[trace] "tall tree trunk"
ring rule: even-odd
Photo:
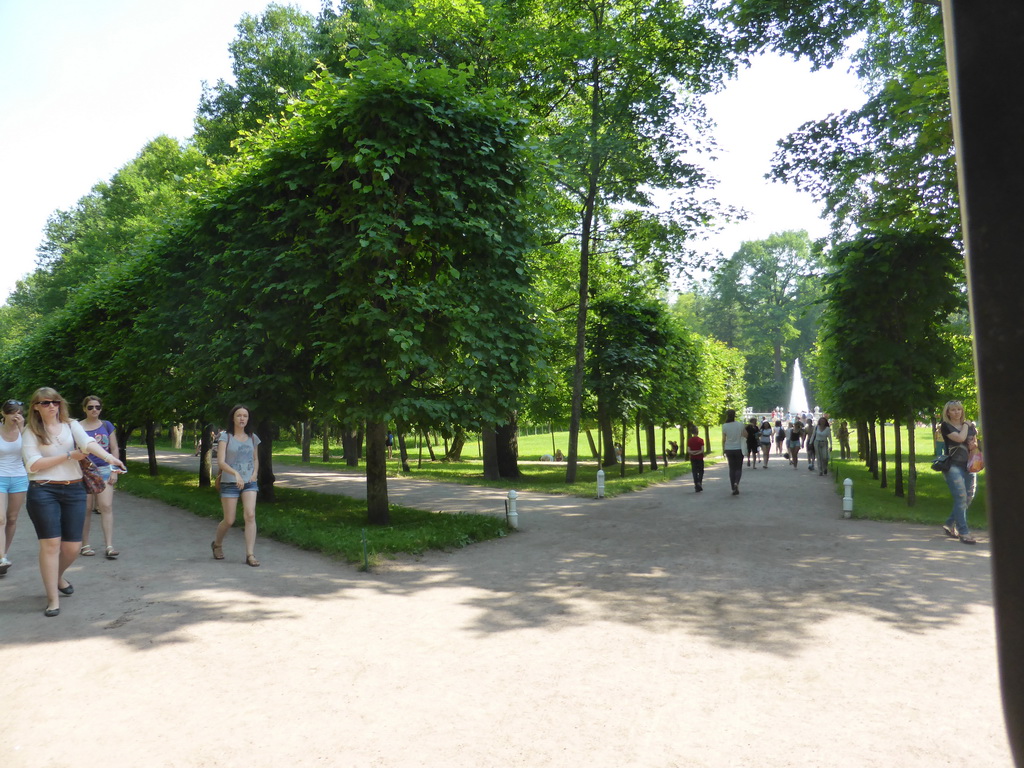
[[[643,449],[641,441],[641,429],[640,416],[638,412],[635,418],[635,435],[637,452],[638,470],[638,474],[642,474],[645,471]]]
[[[567,484],[576,482],[578,457],[578,442],[582,416],[582,405],[585,368],[585,342],[589,295],[589,265],[593,225],[596,213],[596,205],[600,167],[599,135],[602,118],[601,106],[603,95],[600,63],[595,57],[591,66],[591,122],[589,139],[591,143],[591,156],[588,162],[587,190],[583,205],[580,240],[580,262],[578,292],[579,302],[576,321],[576,340],[566,478]]]
[[[507,479],[517,479],[521,476],[518,464],[518,428],[517,415],[514,411],[507,422],[496,427],[496,447],[497,461],[500,477]]]
[[[400,422],[396,424],[397,438],[399,450],[401,467],[404,473],[409,473],[411,469],[409,462],[409,457],[405,435],[408,426]]]
[[[145,437],[149,464],[148,471],[150,476],[157,476],[159,472],[157,461],[155,441],[156,423],[151,420],[145,422]]]
[[[259,422],[256,432],[261,441],[258,447],[259,465],[257,478],[260,500],[272,503],[276,500],[275,488],[274,484],[276,479],[273,470],[273,447],[275,431],[273,423],[270,419],[264,419]]]
[[[200,437],[199,487],[203,488],[212,486],[212,442],[211,435],[215,427],[213,424],[207,424],[202,429]]]
[[[483,450],[483,469],[484,479],[491,481],[495,481],[500,480],[501,475],[498,465],[496,432],[493,427],[485,427],[482,431],[481,435]]]
[[[171,425],[170,431],[172,446],[175,450],[181,450],[183,437],[184,427],[183,423],[175,423]]]
[[[655,472],[658,468],[658,462],[655,427],[652,422],[645,423],[648,456],[650,463],[650,469]]]
[[[428,429],[428,431],[424,431],[423,435],[429,455],[431,463],[437,461],[435,453],[433,446],[433,440],[431,434]]]
[[[708,425],[704,425],[705,453],[709,453],[711,449],[710,431]],[[684,441],[681,445],[685,445]]]
[[[343,427],[341,432],[342,438],[342,447],[346,465],[350,467],[355,467],[359,466],[359,449],[358,444],[360,437],[359,430],[353,429],[349,427]]]
[[[387,478],[386,445],[387,423],[383,421],[368,421],[365,428],[366,444],[366,483],[368,524],[382,526],[390,524]]]
[[[870,458],[870,440],[868,430],[868,424],[862,420],[858,420],[857,425],[858,458],[865,462],[866,468],[871,469]]]
[[[620,477],[625,477],[626,473],[626,447],[628,443],[628,421],[623,417],[622,426],[622,434],[620,472]]]
[[[465,429],[461,426],[456,426],[454,434],[450,446],[447,446],[443,461],[461,461],[462,454],[466,439],[466,434]]]
[[[903,460],[902,453],[902,438],[900,428],[900,421],[898,417],[894,417],[895,445],[895,472],[896,476],[895,481],[894,495],[900,498],[904,498],[903,468],[902,464]]]
[[[301,432],[301,448],[302,454],[301,461],[308,464],[311,460],[311,442],[312,436],[311,421],[307,419],[300,424]]]
[[[323,434],[322,437],[322,449],[321,460],[325,463],[330,461],[330,431],[328,422],[325,419],[322,425]]]
[[[887,473],[886,438],[885,431],[885,420],[882,418],[879,425],[879,447],[878,458],[880,465],[880,488],[888,488]]]
[[[601,443],[595,444],[593,434],[591,429],[587,428],[585,431],[593,460],[601,460]],[[599,441],[600,439],[600,431],[599,433]]]
[[[907,505],[911,507],[916,506],[916,481],[917,477],[916,468],[916,417],[912,412],[907,422],[908,428],[908,472],[907,495]]]
[[[605,396],[599,392],[597,393],[598,427],[602,436],[604,457],[601,463],[606,467],[614,466],[618,461],[615,450],[615,441],[612,421],[610,415],[607,410],[604,400]]]
[[[868,460],[868,467],[872,473],[873,479],[878,480],[879,476],[878,469],[878,462],[877,439],[876,422],[874,419],[869,422],[869,427],[870,433],[869,438],[870,442]]]

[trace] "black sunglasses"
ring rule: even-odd
[[[86,405],[86,410],[101,410],[103,406],[99,405],[88,405],[87,407]]]
[[[56,405],[58,406],[63,402],[59,400],[40,400],[36,404],[44,406]]]
[[[5,407],[10,406],[15,406],[19,407],[23,406],[23,402],[11,399],[5,402],[4,405]]]

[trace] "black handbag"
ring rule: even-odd
[[[931,469],[935,471],[946,472],[950,468],[951,460],[951,455],[947,453],[935,459],[931,465]]]

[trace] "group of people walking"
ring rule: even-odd
[[[798,418],[786,429],[778,418],[774,425],[766,418],[759,425],[756,418],[751,418],[747,424],[736,420],[736,411],[729,408],[722,429],[722,445],[729,467],[729,478],[732,494],[738,495],[745,456],[748,467],[768,469],[773,444],[781,448],[784,444],[786,460],[794,469],[798,468],[800,451],[806,447],[808,458],[808,468],[812,470],[817,466],[819,475],[827,475],[832,447],[831,425],[824,415],[808,427]]]
[[[127,471],[123,462],[108,450],[114,431],[112,425],[101,420],[102,402],[95,396],[86,397],[82,404],[86,419],[72,421],[67,403],[56,390],[44,387],[35,391],[27,407],[19,400],[7,400],[2,407],[3,424],[0,433],[0,476],[3,490],[0,507],[3,511],[3,556],[0,562],[0,575],[5,575],[12,565],[9,555],[20,511],[24,505],[33,524],[39,543],[38,562],[46,598],[45,616],[52,617],[60,614],[60,595],[73,595],[74,587],[65,577],[65,572],[80,554],[96,554],[82,542],[87,526],[87,516],[94,505],[99,509],[105,542],[104,555],[113,561],[120,554],[113,546],[113,523],[110,487],[104,482],[103,490],[88,494],[83,481],[83,460],[109,481],[113,470]]]
[[[728,463],[731,493],[738,496],[745,457],[748,467],[767,469],[773,443],[778,454],[785,456],[788,464],[797,470],[801,451],[806,449],[809,471],[817,468],[819,476],[828,476],[833,446],[832,426],[825,415],[806,423],[798,416],[785,428],[779,418],[773,424],[766,418],[759,425],[756,418],[751,418],[747,424],[736,420],[736,410],[728,409],[722,429],[722,447]],[[976,544],[967,522],[967,512],[976,494],[977,478],[970,459],[979,451],[976,425],[967,420],[961,401],[948,401],[944,407],[938,433],[950,458],[944,476],[954,503],[950,515],[942,527],[945,534],[966,544]],[[705,445],[695,426],[691,426],[687,449],[696,493],[703,491]],[[851,458],[848,423],[842,420],[837,428],[841,460]]]
[[[120,553],[114,546],[113,489],[119,473],[128,471],[120,458],[115,426],[101,418],[103,407],[100,397],[90,395],[82,401],[84,419],[72,420],[67,402],[51,387],[37,389],[27,405],[13,398],[0,406],[0,577],[5,576],[13,564],[9,556],[21,509],[26,508],[39,542],[38,562],[46,598],[45,616],[54,617],[60,614],[60,596],[71,596],[76,590],[64,574],[79,556],[97,555],[89,541],[92,510],[98,511],[104,542],[103,554],[107,560],[116,560]],[[223,515],[211,546],[215,560],[224,559],[223,540],[235,520],[238,500],[242,499],[245,525],[246,563],[254,568],[260,565],[254,554],[256,534],[255,511],[256,506],[259,438],[252,431],[247,407],[238,405],[230,411],[228,428],[220,434],[218,442],[218,483]],[[102,480],[102,488],[86,489],[85,473],[95,471]]]

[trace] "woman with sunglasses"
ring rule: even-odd
[[[80,554],[84,556],[94,556],[95,552],[89,543],[91,519],[93,510],[98,508],[105,543],[104,554],[108,560],[115,560],[120,552],[113,547],[113,520],[112,507],[114,487],[118,478],[118,474],[109,463],[95,456],[89,456],[91,461],[106,484],[101,494],[87,494],[86,513],[83,529],[83,536]],[[111,422],[100,419],[103,406],[99,397],[90,395],[83,400],[82,405],[86,418],[78,420],[86,434],[93,438],[104,450],[116,456],[119,452],[115,429]]]
[[[39,565],[47,600],[44,616],[55,617],[60,613],[58,593],[71,596],[75,589],[64,577],[64,573],[76,559],[80,551],[85,514],[86,494],[79,461],[91,453],[124,470],[124,464],[87,435],[79,422],[70,419],[67,404],[54,389],[45,387],[36,390],[31,399],[23,441],[22,457],[30,479],[26,505],[40,544]]]
[[[22,459],[22,438],[21,433],[24,426],[23,403],[15,400],[9,400],[2,405],[2,424],[0,424],[0,576],[5,575],[11,566],[8,554],[15,532],[18,516],[23,505],[28,487],[28,478]]]

